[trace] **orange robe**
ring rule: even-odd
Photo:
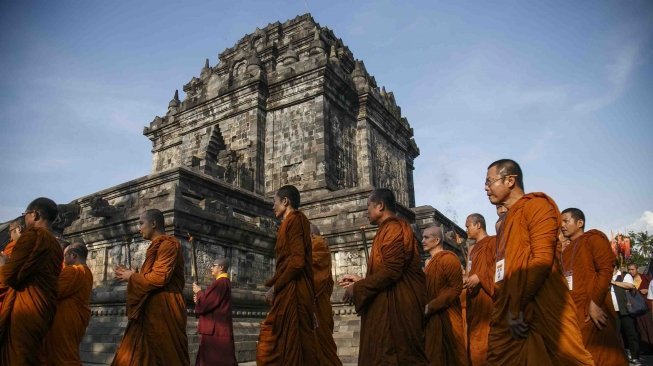
[[[426,353],[431,365],[450,365],[454,366],[467,365],[467,361],[460,296],[463,287],[462,270],[457,256],[452,252],[444,250],[435,254],[429,261],[425,269],[428,306],[429,306],[425,333],[426,345]]]
[[[9,287],[0,282],[0,308],[1,310],[3,300],[6,295],[6,294],[9,289]],[[8,257],[10,257],[16,242],[14,241],[10,241],[5,247],[2,252],[4,254]]]
[[[91,311],[89,306],[93,284],[93,278],[91,270],[84,264],[65,266],[59,276],[58,289],[58,302],[57,309],[53,324],[45,340],[44,353],[45,364],[51,366],[80,365],[79,347],[91,317]]]
[[[409,224],[402,219],[391,217],[380,223],[372,244],[366,277],[353,285],[354,304],[357,313],[361,315],[359,358],[359,366],[392,365],[401,365],[424,366],[428,364],[424,349],[424,310],[426,303],[426,286],[416,239]]]
[[[185,284],[183,254],[179,241],[172,236],[162,235],[153,240],[146,252],[146,256],[140,271],[131,275],[128,281],[126,306],[128,321],[126,330],[113,361],[112,366],[163,365],[190,365],[186,329],[187,312],[182,292]]]
[[[505,273],[503,281],[495,283],[495,298],[488,344],[488,365],[540,365],[544,366],[581,365],[594,365],[590,354],[584,347],[576,317],[575,306],[567,288],[566,282],[554,260],[554,256],[560,224],[560,214],[554,201],[543,193],[531,193],[524,196],[512,205],[507,213],[502,227],[497,236],[497,259],[502,258],[505,252]],[[507,317],[517,318],[521,310],[524,315],[524,320],[530,327],[526,339],[515,339],[511,334]]]
[[[57,298],[57,281],[62,267],[63,253],[56,238],[46,229],[36,228],[28,228],[23,232],[16,245],[10,258],[4,265],[0,266],[0,281],[9,287],[0,312],[0,365],[38,365],[40,361],[40,352],[43,340],[50,328],[55,315]]]
[[[615,313],[610,294],[610,287],[613,271],[615,256],[611,249],[609,241],[603,233],[597,230],[590,230],[568,245],[562,253],[561,258],[563,273],[572,272],[571,296],[575,302],[578,322],[580,326],[584,343],[597,366],[627,366],[628,362],[618,336],[616,325]],[[589,309],[591,300],[607,314],[608,320],[608,325],[600,331],[589,318]]]
[[[471,266],[470,275],[476,275],[479,279],[479,285],[472,290],[468,292],[468,328],[469,340],[468,344],[470,365],[474,366],[487,364],[488,338],[490,327],[490,323],[493,307],[493,302],[492,297],[494,288],[494,284],[496,236],[488,236],[476,243],[470,255],[471,261]]]
[[[313,236],[312,241],[312,266],[314,278],[314,284],[316,303],[316,314],[318,325],[316,330],[317,342],[320,353],[319,361],[322,366],[343,366],[337,354],[337,347],[333,338],[334,321],[331,302],[330,298],[333,290],[334,282],[331,270],[332,265],[331,254],[324,238],[320,236]]]
[[[266,318],[261,325],[257,349],[256,361],[258,365],[292,366],[319,365],[318,356],[318,348],[315,327],[315,298],[313,286],[312,255],[312,247],[310,233],[310,223],[303,213],[296,210],[284,218],[278,232],[275,247],[276,268],[274,276],[266,282],[266,286],[274,286],[275,296],[270,310]]]

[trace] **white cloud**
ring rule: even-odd
[[[636,220],[630,224],[623,228],[622,232],[636,231],[636,232],[640,231],[644,231],[653,232],[653,211],[647,210],[642,213],[641,217]]]

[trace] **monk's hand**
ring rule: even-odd
[[[354,284],[354,283],[359,281],[363,278],[361,277],[356,275],[350,274],[346,274],[339,280],[338,284],[342,287],[347,288]]]
[[[350,304],[352,303],[354,299],[353,290],[354,289],[353,284],[355,282],[351,282],[350,284],[345,287],[345,291],[343,296],[342,301],[348,304]]]
[[[192,290],[194,294],[196,294],[201,291],[201,287],[196,283],[193,283],[192,286]]]
[[[274,290],[274,286],[273,286],[266,292],[265,297],[266,302],[270,305],[272,305],[274,300],[275,294]]]
[[[114,278],[121,281],[128,281],[131,276],[131,275],[135,272],[131,270],[119,265],[114,268]]]
[[[476,274],[472,274],[474,275],[469,276],[464,283],[464,287],[469,289],[473,289],[481,282]]]
[[[597,305],[592,301],[590,301],[589,314],[585,321],[587,322],[591,319],[596,327],[600,330],[604,328],[607,324],[608,320],[607,314]]]
[[[198,304],[197,303],[198,301],[197,294],[195,294],[194,293],[193,298],[194,303]]]
[[[516,339],[525,339],[528,334],[529,328],[528,324],[524,320],[524,315],[523,311],[520,311],[518,316],[515,319],[509,311],[508,316],[508,323],[510,327],[511,335]]]

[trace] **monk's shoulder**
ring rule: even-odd
[[[163,235],[159,241],[158,246],[158,252],[178,251],[180,248],[180,242],[173,236],[167,235]]]
[[[454,253],[450,251],[446,250],[444,250],[442,255],[438,263],[449,268],[452,267],[458,268],[462,265],[461,264],[457,255]]]
[[[593,249],[597,247],[610,246],[609,240],[606,235],[602,232],[593,228],[592,230],[589,230],[583,234],[582,239],[586,244],[589,247]]]

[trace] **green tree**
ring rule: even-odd
[[[653,255],[653,236],[649,235],[648,231],[642,231],[638,232],[630,231],[627,236],[631,239],[631,262],[636,263],[640,267],[648,265]]]

